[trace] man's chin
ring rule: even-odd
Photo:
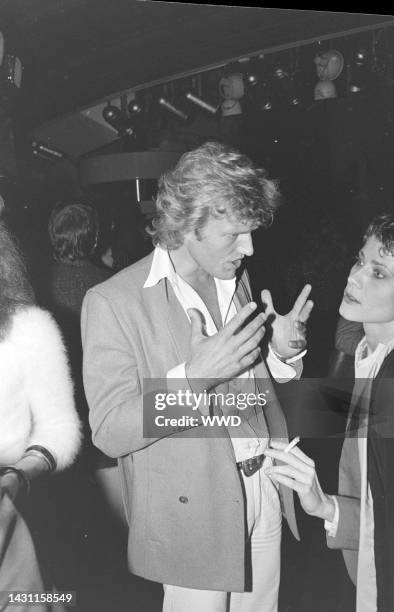
[[[216,278],[218,278],[221,280],[231,280],[235,278],[236,278],[236,271],[235,269],[232,273],[230,272],[223,273],[216,275]]]
[[[235,278],[237,274],[237,270],[239,270],[240,266],[236,266],[231,262],[222,266],[220,270],[218,270],[215,274],[216,277],[221,279],[222,280],[230,280]]]

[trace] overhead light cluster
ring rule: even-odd
[[[177,92],[174,96],[172,101],[165,97],[159,97],[158,102],[162,109],[173,115],[175,117],[186,122],[191,120],[194,118],[196,110],[198,109],[208,113],[208,114],[215,115],[218,110],[218,104],[214,105],[210,100],[203,98],[201,94],[192,87],[190,87]]]
[[[120,100],[118,106],[109,101],[102,111],[102,116],[109,125],[118,132],[119,137],[135,135],[136,128],[144,121],[153,116],[163,115],[185,123],[193,120],[197,109],[213,116],[219,111],[219,101],[215,104],[209,98],[204,98],[200,88],[196,83],[196,78],[183,82],[182,87],[164,86],[153,91],[138,92],[138,97],[134,96],[125,106]]]
[[[152,118],[163,116],[185,123],[192,122],[198,112],[219,119],[233,118],[247,114],[302,107],[307,108],[315,101],[363,92],[373,88],[373,77],[378,62],[373,43],[376,31],[369,31],[362,34],[335,39],[334,49],[328,40],[269,53],[259,53],[233,61],[223,67],[205,71],[199,74],[181,78],[134,92],[133,97],[128,103],[117,106],[110,103],[104,108],[103,117],[122,136],[130,136],[144,120],[146,126]]]

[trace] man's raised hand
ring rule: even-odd
[[[191,332],[189,356],[186,365],[186,374],[189,379],[212,379],[211,387],[218,383],[235,377],[248,368],[252,367],[260,354],[259,345],[265,333],[264,323],[266,318],[265,314],[261,313],[256,316],[247,324],[242,327],[257,307],[255,303],[251,302],[245,306],[219,331],[210,337],[204,333],[202,316],[197,309],[187,309],[191,322]]]
[[[313,302],[307,299],[311,290],[311,285],[306,284],[297,298],[291,311],[286,315],[282,316],[275,311],[270,291],[265,289],[261,293],[261,299],[265,307],[265,314],[272,328],[272,336],[271,340],[272,348],[281,356],[287,359],[295,356],[305,348],[306,344],[306,324],[313,307]]]

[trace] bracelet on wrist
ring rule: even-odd
[[[23,492],[26,497],[30,492],[30,482],[25,472],[22,470],[13,466],[4,466],[0,468],[0,477],[10,473],[16,474],[22,487]]]
[[[56,471],[57,463],[55,458],[49,450],[42,446],[38,445],[32,445],[26,449],[23,456],[35,456],[39,457],[44,460],[50,472]]]

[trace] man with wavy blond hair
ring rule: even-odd
[[[105,453],[119,459],[129,531],[128,557],[130,569],[136,574],[164,584],[164,611],[183,612],[240,612],[276,612],[280,567],[281,501],[292,532],[298,537],[291,492],[283,495],[264,474],[261,466],[270,436],[286,438],[286,425],[260,349],[268,316],[273,322],[268,361],[272,374],[283,379],[296,376],[300,351],[305,347],[304,328],[313,304],[307,298],[311,287],[306,286],[286,317],[275,314],[269,291],[261,292],[266,312],[256,314],[257,304],[251,300],[244,260],[253,253],[252,230],[271,223],[278,197],[277,186],[250,159],[233,149],[217,143],[208,143],[182,156],[175,168],[160,179],[156,205],[158,210],[150,231],[155,247],[153,253],[87,293],[83,310],[84,376],[94,443]],[[148,382],[163,380],[167,390],[176,388],[196,399],[197,426],[155,428],[155,435],[146,431]],[[198,401],[213,392],[247,395],[251,404],[244,410]],[[228,415],[239,416],[240,427],[217,426],[204,428],[199,417]],[[270,397],[265,406],[255,400],[264,394]]]

